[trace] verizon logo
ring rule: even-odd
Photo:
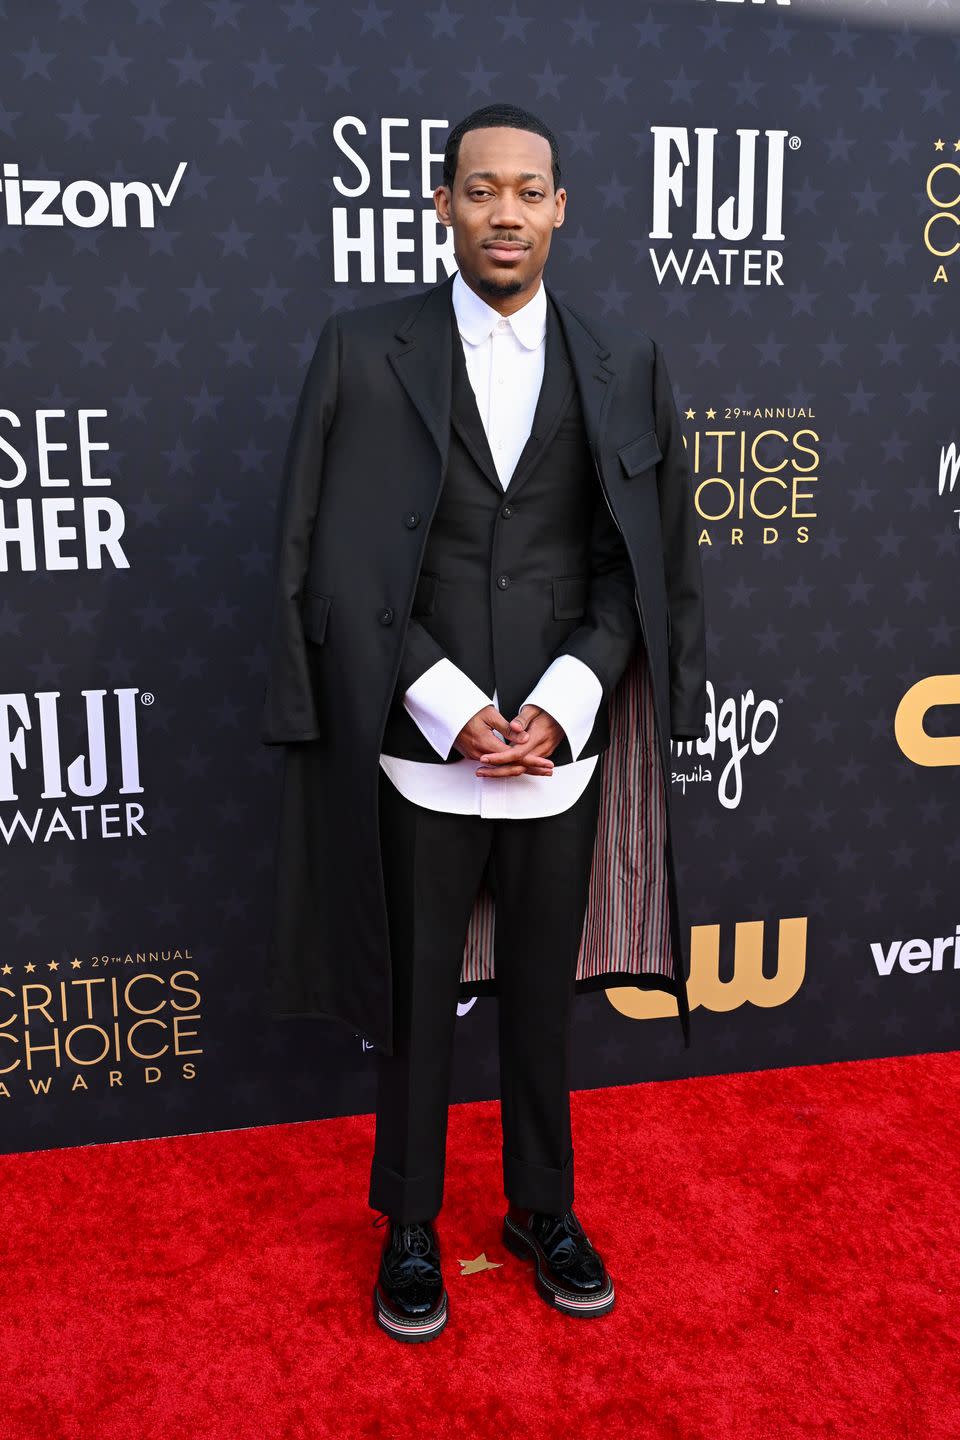
[[[88,229],[106,226],[117,228],[155,228],[156,204],[163,208],[170,207],[187,166],[187,161],[181,161],[167,188],[155,181],[114,181],[104,184],[91,180],[80,179],[63,184],[60,180],[22,178],[15,162],[3,163],[3,178],[0,182],[0,212],[9,226],[62,226],[66,224]]]

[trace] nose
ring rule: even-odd
[[[515,196],[508,193],[501,193],[489,217],[491,227],[497,230],[518,230],[522,229],[524,222],[522,210]]]

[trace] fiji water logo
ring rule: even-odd
[[[112,689],[91,688],[64,699],[59,691],[0,694],[0,843],[44,844],[59,836],[67,841],[145,836],[143,795],[145,787],[141,784],[138,729],[138,707],[153,704],[154,694],[131,686]]]
[[[737,146],[735,184],[722,185],[715,142],[719,133],[717,126],[650,125],[653,142],[653,190],[649,256],[658,284],[731,286],[737,284],[772,287],[784,285],[784,197],[786,156],[802,147],[800,137],[785,130],[740,127],[736,131]],[[674,224],[693,243],[674,245]]]

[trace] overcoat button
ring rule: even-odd
[[[411,511],[404,517],[406,526],[409,528],[414,528],[419,522],[420,517],[419,512]]]
[[[388,625],[393,622],[394,612],[391,607],[385,607],[379,611],[378,618],[381,624]]]
[[[505,504],[502,508],[501,512],[502,516],[508,518],[512,516],[514,512],[512,507],[508,504]]]
[[[506,575],[502,575],[498,577],[497,584],[502,590],[508,588],[510,581],[509,577]]]

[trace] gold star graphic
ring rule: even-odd
[[[76,969],[81,968],[82,963],[79,959],[75,958],[71,963],[71,968]]]
[[[716,410],[711,406],[706,412],[706,417],[709,419],[716,419]]]
[[[500,1262],[488,1262],[485,1252],[481,1252],[475,1259],[469,1260],[460,1259],[458,1263],[461,1265],[461,1276],[471,1275],[479,1272],[496,1268],[502,1268]]]
[[[938,138],[934,143],[935,150],[942,151],[944,148],[944,141]]]
[[[55,961],[50,961],[52,962],[48,962],[48,970],[59,970],[59,963]]]
[[[12,967],[8,964],[4,964],[0,973],[7,975],[12,973]]]
[[[36,965],[32,962],[28,962],[24,967],[26,973],[32,973],[36,969]]]

